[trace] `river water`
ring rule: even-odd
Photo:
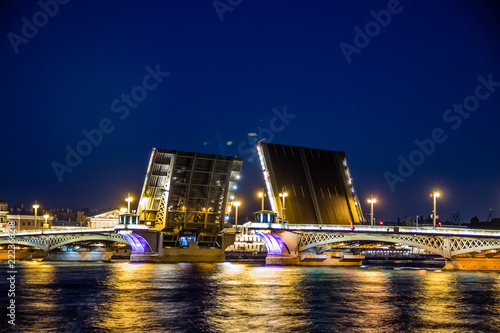
[[[500,332],[500,274],[477,272],[443,272],[434,270],[365,268],[299,267],[266,266],[259,264],[231,263],[209,264],[142,264],[123,262],[99,263],[74,263],[26,261],[17,263],[15,302],[16,306],[15,327],[7,323],[8,281],[1,279],[1,331],[36,332],[454,332]],[[7,265],[4,261],[0,266],[3,276],[7,276]]]

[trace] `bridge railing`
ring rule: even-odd
[[[86,233],[114,232],[116,230],[113,228],[107,228],[93,229],[86,227],[76,228],[60,230],[54,229],[48,229],[44,230],[43,234],[46,235],[63,234]],[[42,235],[42,230],[25,230],[17,231],[16,229],[15,234],[19,236],[23,236]],[[8,237],[11,233],[0,233],[0,237]]]
[[[250,229],[267,229],[278,230],[303,231],[355,232],[382,233],[393,232],[415,234],[442,235],[447,235],[485,237],[500,237],[500,230],[469,229],[459,228],[437,227],[417,227],[395,226],[381,226],[355,225],[353,229],[350,225],[310,224],[290,224],[268,223],[247,222],[244,226]]]

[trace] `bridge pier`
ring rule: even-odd
[[[266,260],[266,265],[278,265],[283,266],[290,265],[313,266],[361,266],[364,255],[356,255],[351,252],[339,251],[325,251],[319,254],[309,251],[299,252],[300,241],[298,233],[285,230],[276,230],[271,233],[258,233],[266,245],[268,253]]]
[[[163,257],[163,234],[155,230],[134,230],[134,234],[138,235],[144,239],[147,243],[142,247],[142,251],[137,251],[136,247],[131,244],[133,251],[131,252],[130,259],[131,262],[161,262]]]
[[[159,252],[147,253],[132,253],[130,259],[131,262],[156,262],[177,263],[200,262],[225,262],[225,257],[224,250],[217,248],[198,248],[197,242],[189,242],[188,248],[161,248]]]
[[[42,261],[59,261],[80,262],[103,261],[111,261],[112,252],[108,250],[103,248],[99,248],[92,250],[86,248],[82,248],[75,251],[57,251],[49,252],[49,255],[45,257]]]
[[[450,270],[473,271],[500,271],[500,257],[457,257],[455,258],[446,258],[446,263],[442,270]]]
[[[196,241],[190,241],[187,248],[169,247],[163,247],[163,233],[155,231],[151,232],[148,231],[144,232],[135,232],[140,235],[147,241],[151,248],[151,252],[136,253],[132,252],[130,259],[131,262],[162,262],[171,263],[206,262],[225,262],[225,248],[234,243],[235,235],[234,231],[222,233],[222,248],[199,248]]]

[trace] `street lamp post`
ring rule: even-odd
[[[33,207],[35,210],[35,215],[34,230],[36,230],[37,220],[37,211],[39,207],[39,205],[35,200],[35,205],[34,203]],[[42,233],[43,231],[43,225],[42,227]]]
[[[234,203],[233,201],[233,206],[235,206],[235,227],[237,233],[238,230],[238,208],[241,204],[241,202],[239,201],[235,201]]]
[[[281,196],[283,200],[282,209],[282,223],[286,223],[285,216],[285,199],[288,195],[288,193],[286,192],[280,192],[279,195],[280,198]]]
[[[264,208],[264,199],[266,195],[265,192],[261,191],[263,192],[259,192],[258,195],[261,199],[261,209],[263,212]]]
[[[45,220],[45,222],[43,226],[42,227],[42,235],[44,232],[44,230],[47,225],[48,228],[48,223],[47,221],[49,217],[49,215],[48,214],[44,214],[43,216]]]
[[[436,191],[435,191],[429,195],[432,197],[433,197],[434,208],[433,211],[433,227],[436,228],[436,218],[438,218],[438,216],[436,210],[436,200],[440,195],[440,193]]]
[[[376,204],[376,199],[372,197],[369,200],[368,198],[368,203],[372,204],[371,205],[371,215],[370,213],[371,219],[371,226],[374,226],[374,217],[373,206],[375,202]]]
[[[128,203],[128,208],[127,213],[130,213],[130,203],[131,203],[133,199],[130,195],[130,193],[128,193],[128,197],[124,200]]]

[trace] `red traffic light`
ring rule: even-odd
[[[381,221],[380,220],[379,225],[384,225],[384,223],[385,222]]]

